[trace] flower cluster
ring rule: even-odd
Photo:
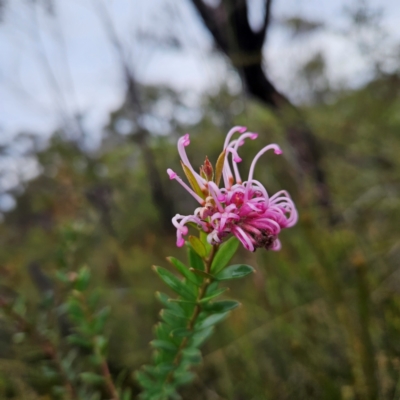
[[[246,127],[236,126],[229,131],[225,140],[223,151],[216,164],[215,171],[207,158],[199,173],[194,170],[188,159],[185,149],[190,143],[188,133],[178,140],[178,151],[181,158],[182,166],[191,186],[190,188],[171,168],[167,170],[169,177],[176,180],[199,202],[200,206],[195,210],[193,215],[186,216],[178,214],[171,220],[177,230],[177,246],[181,247],[184,243],[184,237],[188,232],[187,224],[194,223],[208,235],[207,239],[210,244],[219,244],[229,235],[235,235],[247,250],[254,251],[258,248],[264,248],[268,250],[279,250],[281,246],[278,236],[281,229],[291,227],[297,222],[297,212],[295,206],[288,193],[282,190],[270,197],[262,184],[253,178],[255,166],[260,156],[269,150],[274,150],[275,155],[283,153],[277,144],[270,144],[259,151],[252,162],[247,181],[242,181],[237,164],[242,161],[238,154],[238,148],[243,145],[246,139],[257,139],[257,133],[246,132]],[[236,140],[231,139],[235,133],[241,134]],[[220,189],[219,182],[222,176],[224,187]]]

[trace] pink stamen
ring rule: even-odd
[[[246,189],[246,198],[248,198],[248,194],[249,186],[251,185],[254,172],[255,166],[258,160],[261,156],[262,155],[269,150],[273,149],[276,155],[277,154],[282,154],[282,152],[279,146],[275,144],[270,144],[259,151],[253,160],[251,165],[250,168]]]
[[[201,189],[205,189],[206,180],[199,175],[193,168],[187,156],[185,148],[186,147],[190,144],[190,139],[189,134],[185,134],[185,135],[181,137],[178,141],[178,152],[180,156],[182,161],[185,165],[191,171],[199,185]]]
[[[233,231],[232,232],[242,243],[246,249],[252,252],[253,250],[254,252],[254,246],[249,235],[246,234],[239,226],[235,226]]]
[[[281,245],[277,237],[282,229],[293,226],[297,222],[298,216],[294,203],[286,191],[280,191],[271,197],[263,185],[257,180],[253,179],[255,166],[262,154],[271,149],[277,154],[283,153],[277,144],[272,144],[265,147],[258,152],[251,164],[247,181],[242,183],[237,163],[242,161],[238,153],[238,148],[244,144],[246,139],[255,140],[258,134],[250,132],[245,133],[246,127],[236,126],[228,132],[224,145],[225,153],[231,153],[231,158],[227,155],[225,159],[222,173],[225,185],[221,189],[212,181],[208,182],[195,172],[189,162],[185,149],[191,143],[188,133],[178,140],[178,148],[182,161],[193,174],[203,190],[207,190],[209,197],[205,200],[187,185],[182,180],[175,172],[170,169],[166,170],[171,180],[176,179],[202,206],[197,208],[192,215],[184,216],[177,214],[172,221],[177,231],[177,245],[182,246],[185,242],[184,237],[188,232],[187,223],[192,222],[207,234],[207,241],[213,245],[221,242],[231,234],[237,237],[246,249],[253,251],[258,248],[263,248],[278,251]],[[236,139],[232,140],[233,135],[238,132],[242,134]]]
[[[219,197],[221,196],[219,189],[215,183],[211,181],[209,183],[208,181],[209,192],[213,198],[217,207],[219,211],[223,211],[223,208],[218,198]]]
[[[223,149],[226,149],[230,140],[234,133],[238,132],[240,133],[244,133],[247,129],[246,127],[242,126],[236,126],[232,128],[228,133],[225,140]]]
[[[234,145],[234,150],[238,155],[238,147],[243,145],[244,143],[244,139],[249,138],[254,141],[258,136],[258,134],[256,133],[248,132],[250,133],[245,133],[243,134],[239,137]],[[232,161],[236,182],[240,184],[242,183],[241,177],[239,171],[237,164],[238,161],[235,160],[233,156],[235,155],[232,151]],[[242,160],[241,158],[239,162],[243,161]]]
[[[187,185],[173,170],[169,169],[167,169],[167,173],[168,173],[170,179],[173,180],[173,179],[177,181],[194,197],[199,203],[203,205],[205,204],[204,200]]]

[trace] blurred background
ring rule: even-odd
[[[165,169],[180,170],[176,144],[178,137],[189,131],[193,143],[187,150],[194,166],[201,166],[206,155],[215,163],[227,131],[234,125],[241,124],[258,133],[259,139],[241,148],[243,175],[259,147],[275,141],[284,149],[283,157],[263,156],[255,173],[271,193],[287,188],[296,202],[301,219],[296,227],[282,233],[283,249],[279,252],[238,253],[236,259],[256,267],[258,273],[239,285],[232,285],[229,296],[243,303],[204,347],[204,364],[198,368],[198,378],[181,392],[184,399],[284,400],[317,399],[331,400],[400,399],[400,169],[400,6],[397,0],[311,0],[0,0],[0,307],[15,302],[23,303],[24,317],[33,326],[39,326],[62,349],[63,328],[42,301],[51,293],[57,305],[64,295],[55,276],[60,271],[74,271],[86,264],[93,274],[90,289],[99,292],[101,305],[111,305],[111,313],[105,329],[110,342],[108,360],[112,375],[135,394],[139,391],[132,372],[150,359],[149,341],[161,306],[153,295],[164,286],[151,269],[152,264],[165,266],[167,254],[185,258],[185,251],[175,247],[175,234],[169,219],[176,213],[189,213],[196,204],[176,182],[170,182]],[[33,336],[21,337],[20,327],[4,311],[0,318],[0,399],[58,399],[51,377],[39,371],[44,359]]]

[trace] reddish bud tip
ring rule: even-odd
[[[212,181],[214,172],[213,169],[213,167],[207,156],[206,157],[204,163],[204,164],[201,168],[201,172],[203,173],[206,180],[208,181]]]

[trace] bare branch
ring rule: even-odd
[[[209,6],[205,4],[203,0],[192,0],[193,5],[194,5],[201,17],[205,25],[212,35],[217,45],[220,49],[226,53],[228,49],[227,39],[224,32],[224,28],[227,23],[222,1],[220,5],[214,8]]]
[[[265,7],[265,12],[264,19],[262,27],[260,31],[256,33],[258,40],[263,40],[261,41],[265,42],[265,36],[271,20],[271,12],[272,0],[266,0]]]

